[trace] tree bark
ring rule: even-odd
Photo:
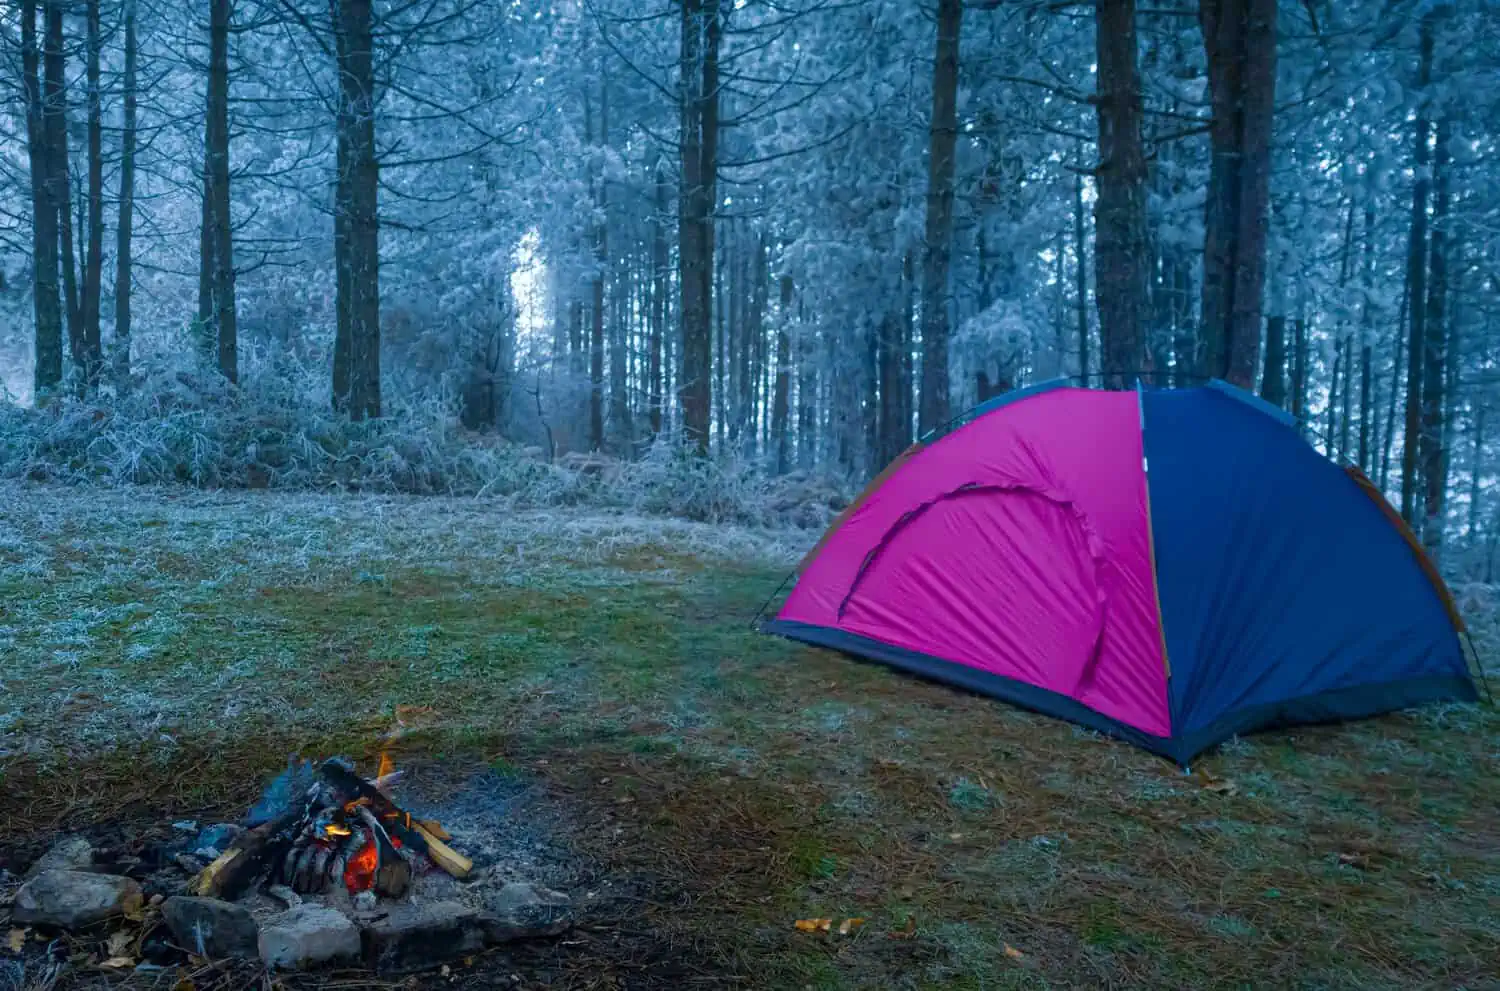
[[[1407,353],[1408,368],[1402,465],[1402,517],[1415,529],[1419,528],[1416,512],[1416,498],[1419,480],[1417,472],[1422,422],[1425,348],[1426,344],[1428,219],[1430,120],[1425,102],[1419,105],[1415,123],[1413,192],[1407,270],[1407,282],[1410,290],[1408,346]],[[1434,50],[1434,16],[1429,13],[1422,16],[1419,39],[1419,87],[1424,93],[1430,88]]]
[[[1080,383],[1086,385],[1090,382],[1090,323],[1088,313],[1088,259],[1085,229],[1085,217],[1082,174],[1076,174],[1074,189],[1074,243],[1076,255],[1076,310]]]
[[[1379,484],[1382,491],[1388,491],[1389,485],[1393,443],[1396,432],[1396,410],[1402,394],[1402,386],[1408,350],[1405,346],[1405,331],[1410,298],[1410,273],[1409,268],[1393,332],[1392,350],[1395,355],[1387,404],[1385,426],[1381,443],[1382,449]]]
[[[1106,388],[1123,389],[1142,370],[1146,354],[1145,329],[1149,290],[1146,186],[1148,175],[1142,139],[1143,101],[1137,63],[1135,0],[1099,0],[1096,18],[1099,156],[1096,178],[1098,197],[1095,207],[1095,295],[1101,335],[1103,381]]]
[[[113,377],[117,391],[123,393],[129,389],[131,373],[131,325],[132,247],[137,126],[137,70],[138,48],[136,17],[136,0],[123,0],[124,39],[123,96],[123,112],[114,294]]]
[[[1293,320],[1293,336],[1290,411],[1301,429],[1301,422],[1306,413],[1308,354],[1309,345],[1306,320],[1302,316]]]
[[[1475,540],[1478,535],[1481,516],[1480,509],[1484,463],[1484,453],[1487,404],[1477,402],[1474,415],[1472,456],[1470,468],[1467,534],[1470,541]]]
[[[796,335],[797,363],[797,467],[804,472],[811,471],[816,464],[819,435],[818,428],[818,403],[819,385],[816,335],[812,326],[800,318],[801,308],[799,303],[799,316]]]
[[[953,219],[955,156],[957,132],[956,104],[959,69],[959,49],[963,0],[938,0],[926,203],[922,296],[922,375],[918,430],[921,435],[946,423],[950,417],[949,376],[949,285]]]
[[[202,224],[200,243],[199,318],[208,339],[213,343],[218,371],[230,382],[238,381],[238,344],[230,209],[229,106],[229,75],[228,54],[232,0],[210,0],[210,42],[205,129]]]
[[[1451,137],[1450,119],[1444,114],[1437,122],[1433,168],[1434,186],[1430,254],[1423,347],[1423,370],[1421,428],[1418,451],[1424,495],[1422,536],[1424,547],[1433,558],[1439,557],[1443,542],[1446,473],[1445,468],[1444,421],[1447,400],[1448,348],[1447,294],[1449,241],[1447,229],[1451,185],[1448,146]]]
[[[791,450],[788,426],[790,410],[790,391],[792,360],[790,327],[794,294],[794,284],[791,275],[782,275],[780,279],[779,311],[777,317],[776,368],[772,406],[771,431],[775,474],[785,475],[791,469]]]
[[[681,71],[681,174],[679,198],[679,266],[682,336],[682,369],[679,385],[685,439],[704,455],[709,449],[712,402],[712,329],[719,87],[718,56],[722,26],[719,0],[682,0],[680,57]]]
[[[337,39],[339,89],[336,128],[344,153],[341,174],[347,175],[345,192],[347,213],[343,239],[348,339],[347,362],[348,414],[355,421],[381,416],[378,199],[379,165],[376,148],[373,50],[374,16],[371,0],[330,0]]]
[[[87,347],[82,326],[77,277],[77,259],[74,252],[71,186],[67,128],[67,103],[65,75],[64,0],[44,0],[45,33],[43,55],[45,132],[47,137],[47,176],[50,203],[55,212],[59,238],[58,251],[69,349],[75,368],[83,368]]]
[[[1199,0],[1199,19],[1205,43],[1211,108],[1210,141],[1212,156],[1206,201],[1201,326],[1204,375],[1224,379],[1243,388],[1253,388],[1259,347],[1268,221],[1270,155],[1276,79],[1276,0]]]
[[[1362,278],[1364,297],[1361,312],[1360,337],[1361,341],[1360,362],[1360,425],[1358,441],[1358,464],[1368,474],[1374,469],[1371,460],[1374,422],[1373,395],[1373,350],[1372,341],[1374,328],[1371,298],[1374,288],[1374,207],[1367,204],[1364,216],[1364,236]]]
[[[82,365],[84,389],[89,392],[97,388],[103,367],[101,324],[104,222],[102,121],[100,77],[101,37],[99,0],[87,0],[85,8],[86,33],[85,52],[87,155],[87,238],[80,305],[81,336],[84,347]]]
[[[668,267],[670,262],[666,237],[666,217],[669,206],[669,184],[664,170],[659,163],[655,173],[655,201],[651,227],[651,252],[652,280],[647,375],[649,428],[653,439],[661,434],[663,426],[662,411],[666,384],[663,379],[663,340],[665,332],[668,288]]]
[[[1341,453],[1335,445],[1339,435],[1338,426],[1338,401],[1344,368],[1346,341],[1342,338],[1335,341],[1334,357],[1331,380],[1326,410],[1325,445],[1325,453],[1330,457],[1335,457]]]
[[[62,381],[63,347],[63,320],[60,297],[59,275],[58,209],[53,197],[50,148],[48,99],[44,97],[40,72],[41,54],[36,30],[37,0],[22,0],[21,13],[22,78],[25,107],[32,218],[32,278],[34,333],[33,391],[38,402],[59,387]]]
[[[754,460],[760,456],[761,391],[766,339],[765,316],[768,302],[769,270],[769,258],[764,233],[756,232],[752,254],[748,261],[749,278],[748,297],[748,310],[745,316],[743,334],[747,339],[747,355],[744,454]]]
[[[1285,347],[1285,333],[1286,317],[1281,315],[1274,315],[1267,318],[1265,362],[1261,385],[1261,396],[1268,402],[1284,408],[1287,402]]]
[[[607,219],[608,201],[603,171],[592,180],[596,216],[592,232],[594,269],[591,284],[592,303],[589,343],[589,441],[591,451],[603,451],[605,446],[604,351],[605,326],[605,274],[608,264]],[[608,145],[607,94],[601,87],[599,144],[602,149]],[[590,100],[585,94],[585,130],[589,141],[594,140]]]

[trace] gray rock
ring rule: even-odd
[[[262,960],[272,969],[301,970],[337,960],[353,959],[359,956],[361,949],[360,932],[347,917],[334,909],[310,904],[304,904],[266,920],[259,933],[259,950]]]
[[[402,973],[426,969],[478,951],[486,945],[488,928],[479,910],[455,901],[442,901],[429,903],[397,905],[364,927],[362,934],[363,952],[366,965],[383,973]]]
[[[486,924],[490,938],[495,941],[508,941],[557,935],[568,930],[574,923],[574,911],[567,895],[540,886],[518,882],[511,882],[485,896]]]
[[[214,959],[234,957],[251,958],[257,956],[259,930],[249,911],[241,906],[210,898],[175,896],[165,900],[161,907],[163,918],[178,946],[198,955]]]
[[[143,902],[143,891],[134,880],[118,876],[66,870],[51,870],[40,874],[23,885],[16,895],[12,908],[12,922],[77,930],[97,922],[141,909]]]
[[[80,836],[70,835],[60,839],[24,874],[27,880],[49,871],[89,871],[93,862],[93,849],[89,841]]]

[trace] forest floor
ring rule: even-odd
[[[614,885],[569,938],[541,947],[493,953],[432,986],[487,987],[514,973],[524,988],[976,989],[1081,987],[1383,989],[1500,988],[1500,714],[1480,706],[1435,707],[1346,726],[1261,735],[1222,747],[1187,775],[1162,760],[1070,725],[750,632],[749,620],[811,537],[638,518],[517,514],[465,501],[70,489],[0,485],[0,867],[33,855],[58,831],[217,815],[235,819],[291,752],[374,757],[400,705],[410,728],[395,746],[397,763],[432,777],[482,771],[511,778],[566,812],[555,828],[596,885]],[[849,936],[798,931],[798,918],[865,919]]]

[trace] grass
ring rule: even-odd
[[[22,485],[0,491],[0,853],[29,854],[60,827],[240,807],[290,752],[371,754],[399,711],[412,723],[396,757],[532,780],[579,814],[574,849],[643,894],[631,918],[555,951],[522,978],[553,987],[664,987],[695,986],[840,989],[1227,988],[1388,989],[1496,987],[1500,956],[1500,720],[1492,709],[1450,705],[1351,725],[1258,736],[1223,747],[1195,768],[1239,786],[1219,793],[1156,758],[1057,721],[749,632],[747,621],[798,553],[802,537],[612,516],[531,516],[442,500],[87,493]],[[867,919],[851,937],[798,933],[792,922],[810,917]],[[611,955],[623,932],[650,934],[653,951]]]

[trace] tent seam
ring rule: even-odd
[[[1149,459],[1146,453],[1146,418],[1143,387],[1138,379],[1136,389],[1139,414],[1139,420],[1148,552],[1150,562],[1153,597],[1156,610],[1164,673],[1164,690],[1166,699],[1169,734],[1168,738],[1174,740],[1178,723],[1174,696],[1172,689],[1172,670],[1167,646],[1165,613],[1162,604],[1154,534],[1154,524],[1151,507],[1151,489],[1149,469]]]

